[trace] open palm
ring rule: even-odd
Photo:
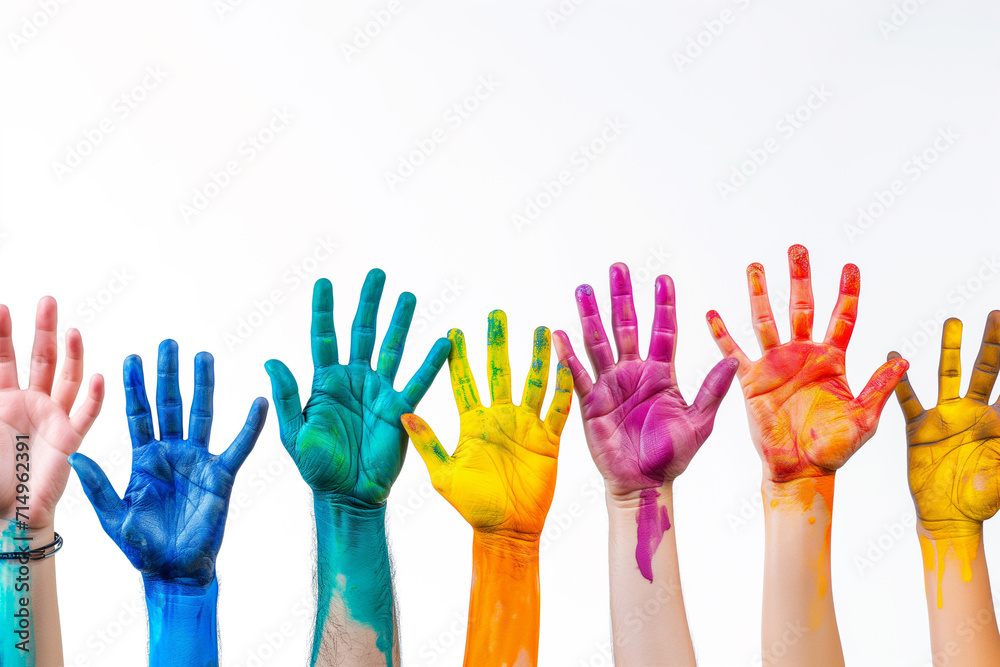
[[[847,382],[843,350],[829,344],[793,341],[764,351],[762,358],[752,363],[741,381],[753,440],[763,454],[776,480],[827,474],[841,467],[874,430],[878,415],[864,409],[853,396]]]
[[[694,403],[689,406],[679,392],[674,365],[676,326],[674,284],[668,276],[659,276],[656,282],[653,330],[648,357],[644,360],[639,356],[637,323],[628,268],[624,263],[615,263],[609,270],[612,296],[612,323],[618,355],[616,362],[601,319],[593,288],[582,284],[575,293],[586,349],[596,375],[593,381],[576,356],[567,335],[560,330],[555,333],[555,343],[559,357],[573,372],[575,390],[580,399],[584,429],[591,454],[611,493],[617,496],[626,496],[658,487],[682,474],[711,432],[717,410],[735,374],[736,362],[724,359],[709,373]]]
[[[722,353],[739,361],[738,375],[744,394],[752,438],[772,480],[778,482],[830,474],[840,468],[874,433],[883,405],[908,365],[903,359],[890,360],[881,366],[858,396],[854,397],[847,383],[844,359],[857,315],[860,275],[856,266],[849,264],[843,268],[839,297],[823,343],[812,342],[813,302],[808,254],[803,246],[795,245],[788,251],[791,280],[790,303],[791,341],[781,344],[768,299],[763,267],[755,263],[747,268],[752,320],[763,355],[758,361],[750,361],[730,336],[717,312],[709,311],[707,319]]]
[[[195,357],[195,385],[187,438],[183,438],[182,405],[177,376],[177,344],[167,339],[159,347],[157,397],[159,439],[154,438],[151,412],[145,389],[141,359],[133,354],[125,360],[123,371],[133,457],[131,477],[123,499],[119,499],[101,468],[83,454],[76,454],[70,459],[106,532],[147,580],[167,581],[207,587],[215,577],[215,560],[222,542],[229,501],[235,475],[252,449],[266,419],[267,403],[262,397],[255,400],[243,429],[228,449],[218,456],[208,451],[213,409],[214,376],[212,355],[202,351]]]
[[[512,403],[506,317],[502,311],[492,311],[489,320],[489,367],[491,406],[481,405],[467,356],[464,335],[457,329],[450,330],[451,352],[448,358],[453,389],[460,414],[459,442],[451,456],[446,452],[428,425],[416,415],[404,415],[403,424],[427,466],[435,489],[452,504],[475,530],[533,539],[540,535],[554,494],[559,439],[571,403],[572,379],[569,370],[561,365],[557,368],[555,394],[544,422],[539,416],[546,392],[550,352],[550,333],[545,327],[536,328],[532,361],[520,406]]]
[[[316,282],[313,295],[312,348],[314,371],[311,396],[303,410],[296,382],[290,370],[281,361],[271,360],[266,363],[280,422],[281,440],[307,483],[317,495],[348,499],[369,506],[379,506],[385,503],[391,487],[401,470],[406,450],[406,434],[400,423],[401,415],[412,411],[426,392],[448,354],[448,341],[441,339],[435,343],[421,367],[401,392],[393,388],[415,304],[413,294],[403,293],[399,298],[378,358],[377,371],[370,367],[374,349],[376,316],[386,275],[379,269],[372,269],[365,280],[352,332],[350,362],[345,365],[338,364],[338,352],[332,312],[333,305],[332,284],[324,278]]]
[[[406,445],[406,435],[399,423],[400,416],[412,409],[387,379],[380,376],[369,367],[357,365],[338,366],[316,369],[311,397],[302,413],[301,424],[290,451],[296,464],[309,486],[318,492],[346,495],[374,505],[384,502],[401,468]]]
[[[459,441],[452,455],[453,465],[449,488],[440,489],[446,499],[462,499],[453,504],[473,528],[489,531],[523,534],[540,534],[553,496],[556,476],[559,436],[546,428],[539,416],[531,407],[503,403],[494,406],[474,408],[461,416]]]
[[[12,337],[12,327],[8,307],[0,305],[0,517],[17,521],[34,530],[52,527],[56,504],[64,491],[69,475],[68,456],[77,450],[100,411],[104,392],[103,378],[97,374],[91,379],[84,403],[71,419],[69,412],[78,395],[83,375],[83,349],[81,335],[73,328],[66,333],[66,358],[59,379],[54,385],[57,349],[56,334],[57,313],[54,299],[45,296],[38,304],[29,385],[26,389],[19,389]]]
[[[958,319],[947,319],[943,328],[938,403],[928,411],[922,408],[907,377],[903,377],[896,391],[907,425],[908,477],[918,516],[925,527],[941,538],[972,536],[981,530],[981,523],[995,515],[1000,507],[1000,403],[987,404],[998,374],[998,349],[1000,345],[1000,311],[993,311],[988,318],[979,353],[966,395],[959,397],[961,374],[960,352],[962,325]]]

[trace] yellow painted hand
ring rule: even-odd
[[[946,321],[943,328],[939,375],[938,405],[924,411],[905,375],[895,391],[907,424],[909,482],[918,517],[924,529],[935,539],[953,539],[980,535],[982,521],[994,516],[1000,507],[1000,403],[988,404],[1000,364],[1000,311],[992,311],[988,318],[979,352],[966,395],[960,398],[961,372],[960,352],[962,331],[962,321],[953,318]]]
[[[512,404],[506,316],[502,311],[494,311],[489,315],[488,338],[488,367],[492,402],[488,408],[481,404],[468,360],[463,332],[454,328],[448,335],[452,345],[448,361],[452,385],[460,416],[459,443],[450,456],[426,423],[414,414],[403,415],[402,423],[428,468],[434,488],[453,505],[475,530],[528,539],[538,539],[554,493],[559,439],[569,411],[572,397],[572,377],[568,368],[558,365],[556,375],[556,390],[545,420],[541,421],[540,414],[546,391],[550,353],[550,331],[543,327],[536,328],[531,366],[528,374],[521,405]]]
[[[897,386],[896,393],[907,424],[908,478],[919,521],[921,549],[925,571],[937,573],[937,607],[943,607],[943,581],[947,561],[953,557],[960,564],[962,581],[972,581],[972,562],[977,556],[981,538],[982,522],[996,514],[1000,505],[1000,403],[987,404],[1000,368],[1000,310],[989,315],[967,393],[960,398],[962,323],[954,318],[947,320],[943,326],[937,405],[928,411],[923,409],[906,375]],[[889,358],[899,357],[894,351]]]

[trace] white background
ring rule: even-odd
[[[859,321],[847,360],[850,384],[857,393],[890,349],[903,349],[925,406],[934,402],[940,319],[956,315],[968,324],[963,357],[969,370],[988,310],[1000,304],[995,245],[1000,8],[989,2],[629,2],[541,2],[408,2],[366,2],[69,2],[7,0],[0,11],[0,299],[11,307],[22,370],[26,367],[35,302],[46,293],[58,298],[61,328],[75,323],[84,334],[87,370],[107,377],[105,411],[82,446],[123,492],[130,472],[120,362],[134,351],[152,368],[158,341],[171,336],[180,343],[183,395],[190,399],[192,355],[206,348],[216,357],[215,452],[234,438],[255,395],[271,396],[262,362],[276,356],[291,366],[304,393],[310,382],[309,309],[312,281],[324,275],[334,282],[336,319],[344,354],[361,281],[373,265],[389,274],[379,322],[383,331],[399,291],[411,290],[425,308],[409,337],[398,386],[414,372],[433,340],[454,326],[465,330],[476,372],[484,367],[486,314],[495,307],[507,310],[515,378],[526,372],[535,325],[578,331],[572,289],[591,282],[606,303],[608,265],[623,260],[631,266],[645,347],[655,274],[670,273],[677,284],[680,332],[678,372],[688,400],[719,355],[703,321],[706,310],[717,308],[750,357],[758,356],[748,319],[744,269],[752,260],[765,263],[782,334],[786,336],[787,246],[799,241],[812,252],[818,337],[824,332],[843,263],[856,262],[864,276]],[[918,546],[907,489],[902,415],[892,399],[875,437],[838,474],[833,552],[835,598],[847,661],[853,665],[924,665],[930,658]],[[312,529],[310,494],[280,444],[274,414],[239,476],[218,566],[223,665],[303,665],[311,639]],[[749,440],[741,397],[735,387],[723,404],[713,435],[677,484],[675,521],[688,616],[701,665],[751,665],[759,652],[762,549],[758,459]],[[541,665],[609,665],[606,518],[600,487],[575,411],[564,434],[558,482],[542,557]],[[411,453],[388,503],[404,657],[407,665],[456,665],[461,660],[470,577],[470,529],[432,489],[420,458]],[[67,545],[58,558],[64,643],[68,665],[137,665],[145,660],[146,634],[140,577],[102,531],[73,476],[56,518]],[[447,444],[457,437],[457,417],[445,373],[418,409]],[[420,165],[393,188],[385,177],[411,156]],[[725,198],[718,189],[740,166],[751,174]],[[230,160],[240,168],[223,189],[209,186]],[[294,116],[278,133],[265,132],[276,108]],[[538,195],[565,169],[567,183],[555,198]],[[899,195],[880,211],[877,196],[896,180]],[[528,225],[514,225],[530,199],[541,206]],[[598,139],[609,120],[621,128],[608,144]],[[357,36],[380,10],[386,26],[370,23],[368,43]],[[855,229],[860,206],[879,214]],[[268,142],[249,159],[249,135]],[[430,156],[412,152],[436,135]],[[202,211],[184,216],[200,191]],[[911,160],[927,151],[925,171]]]

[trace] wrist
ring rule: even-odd
[[[624,493],[614,492],[606,487],[605,499],[609,514],[625,514],[634,520],[634,514],[642,506],[644,499],[649,497],[655,491],[660,503],[672,505],[673,491],[673,479],[663,482],[658,486],[632,490]]]
[[[146,599],[169,600],[185,600],[193,602],[211,596],[213,590],[217,591],[217,578],[213,575],[212,579],[204,583],[200,583],[194,579],[165,579],[143,574],[143,582]]]
[[[526,563],[538,560],[540,545],[540,535],[526,534],[502,533],[475,529],[473,535],[473,541],[474,551],[485,558],[507,560]]]
[[[634,562],[638,572],[650,583],[655,579],[654,566],[658,561],[661,565],[671,552],[675,553],[674,541],[670,539],[665,547],[661,549],[661,544],[668,532],[673,526],[673,507],[672,480],[666,480],[660,486],[637,490],[628,494],[607,493],[606,497],[609,519],[609,548],[611,553],[634,554]],[[633,572],[633,567],[629,565],[628,570]]]
[[[54,531],[51,525],[37,528],[21,525],[12,519],[7,520],[0,520],[0,552],[9,553],[22,553],[48,545],[54,542]],[[24,564],[42,564],[51,559],[51,557],[37,560],[27,560],[27,554],[23,560],[13,559]],[[0,561],[0,566],[9,561]]]
[[[190,585],[171,580],[161,580],[144,577],[144,588],[148,616],[149,638],[149,667],[172,667],[176,665],[218,665],[217,620],[218,585],[214,577],[207,586]]]
[[[326,541],[333,539],[350,539],[375,532],[384,535],[385,527],[386,506],[384,504],[372,506],[347,496],[314,495],[314,512],[317,528],[317,538],[321,545]]]
[[[348,494],[327,491],[313,490],[314,506],[318,506],[327,507],[335,510],[342,509],[345,511],[356,511],[360,513],[381,511],[384,516],[386,506],[386,502],[374,503],[361,500]]]
[[[762,481],[761,487],[765,511],[772,512],[788,512],[793,511],[807,514],[812,517],[816,514],[830,516],[832,512],[835,482],[835,473],[803,477],[776,481],[766,476]]]
[[[384,505],[375,507],[367,506],[363,503],[331,502],[330,498],[314,498],[314,509],[316,528],[318,556],[321,578],[326,573],[375,567],[388,559],[385,518],[386,510]]]
[[[934,541],[977,539],[981,536],[983,528],[982,523],[974,520],[955,520],[951,519],[941,520],[928,520],[921,518],[918,510],[917,517],[916,530],[919,537]]]

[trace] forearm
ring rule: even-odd
[[[676,665],[695,665],[695,658],[682,597],[673,518],[672,483],[666,483],[658,489],[650,489],[635,497],[621,498],[608,495],[611,616],[615,661],[624,665],[665,664]]]
[[[150,667],[218,667],[217,612],[218,585],[215,579],[206,587],[186,585],[146,579],[144,585],[149,627]]]
[[[1000,664],[1000,643],[980,525],[970,531],[945,537],[918,524],[917,528],[922,554],[925,590],[930,628],[933,663],[936,667],[946,662],[951,667],[972,667],[989,664]]]
[[[464,664],[468,667],[477,667],[481,665],[537,665],[540,613],[539,578],[539,539],[522,539],[475,531],[473,541],[473,565],[467,637]]]
[[[49,665],[60,667],[63,663],[61,632],[56,589],[55,556],[39,560],[16,559],[0,561],[0,665],[24,666]],[[52,527],[37,529],[20,529],[10,520],[0,522],[5,527],[0,534],[0,551],[11,552],[37,548],[53,542],[54,536]]]
[[[762,486],[765,526],[765,566],[762,629],[762,664],[769,667],[844,665],[844,659],[833,605],[830,558],[830,546],[834,476],[828,475],[778,483],[765,480]]]
[[[317,614],[311,664],[318,665],[350,664],[363,665],[399,665],[400,661],[391,572],[385,525],[385,507],[363,507],[343,497],[328,497],[316,495],[314,501],[317,530],[318,560],[317,567],[318,589]]]

